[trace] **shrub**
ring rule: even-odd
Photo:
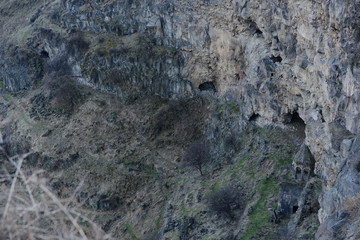
[[[232,148],[235,152],[238,148],[239,142],[234,133],[232,133],[232,134],[226,137],[224,142],[226,149],[231,150]]]
[[[110,53],[113,55],[125,55],[129,53],[129,49],[122,47],[120,48],[114,48],[110,49]]]
[[[60,84],[59,88],[58,88],[54,91],[54,95],[56,102],[57,105],[59,106],[72,108],[80,97],[80,93],[75,84],[71,79],[62,78],[66,80]]]
[[[82,35],[78,35],[78,36],[72,38],[69,42],[70,46],[70,50],[74,50],[72,49],[74,48],[80,51],[81,52],[85,52],[89,50],[89,43],[86,41],[84,39]]]
[[[58,7],[53,7],[48,15],[49,18],[54,21],[59,21],[60,19],[60,8]]]
[[[160,110],[154,117],[152,121],[153,129],[155,134],[159,134],[161,131],[168,130],[174,127],[175,123],[183,118],[189,114],[189,102],[183,99],[178,100],[170,101],[168,105],[160,109]]]
[[[49,94],[49,98],[54,100],[55,107],[59,107],[62,112],[68,115],[72,112],[73,108],[81,97],[81,95],[76,83],[71,77],[63,75],[63,76],[54,73],[50,74],[46,74],[43,79],[43,83],[45,90]]]
[[[95,53],[98,57],[102,57],[106,56],[107,53],[104,51],[100,49],[97,49],[95,52]]]
[[[122,71],[118,69],[112,69],[108,71],[106,77],[106,83],[112,86],[123,87],[127,85],[128,81],[128,73],[127,75],[125,71]]]
[[[98,43],[102,44],[103,43],[105,42],[105,39],[102,37],[98,39]]]
[[[161,238],[161,233],[157,231],[151,231],[147,232],[144,236],[143,240],[160,240]]]
[[[66,112],[70,113],[73,107],[77,101],[80,97],[80,93],[75,82],[71,77],[71,68],[67,61],[66,56],[60,56],[46,63],[44,69],[45,74],[43,78],[43,84],[46,91],[48,91],[50,98],[54,99],[57,106],[63,108]]]
[[[242,205],[243,200],[241,192],[237,189],[233,187],[229,186],[225,187],[212,193],[208,196],[208,206],[210,211],[215,213],[220,216],[225,217],[232,219],[236,218],[237,214],[236,214],[238,210],[241,210],[243,206]]]
[[[45,74],[49,74],[56,73],[57,76],[71,75],[71,70],[70,65],[69,65],[65,56],[60,56],[62,57],[58,57],[50,61],[47,61],[44,66],[44,70]]]
[[[206,162],[207,163],[210,159],[209,146],[203,141],[196,141],[188,147],[183,157],[183,158],[182,162],[183,166],[191,166],[199,170],[200,174],[203,175],[202,169]]]

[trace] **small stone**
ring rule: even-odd
[[[50,129],[46,131],[42,136],[42,137],[46,137],[50,135],[52,132],[52,130]]]

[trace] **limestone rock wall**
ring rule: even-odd
[[[76,0],[62,1],[62,8],[65,12],[60,18],[61,25],[69,29],[100,33],[113,32],[120,36],[141,32],[153,35],[158,45],[170,46],[180,50],[185,62],[181,70],[182,77],[191,81],[194,89],[204,82],[213,82],[220,96],[229,95],[236,98],[241,104],[244,118],[248,118],[253,114],[258,114],[265,120],[271,122],[282,122],[287,120],[290,113],[297,112],[307,125],[306,130],[306,143],[310,148],[316,159],[316,173],[328,182],[329,189],[339,180],[341,167],[346,161],[340,151],[347,152],[352,140],[341,141],[353,137],[358,131],[360,122],[358,99],[360,95],[359,41],[360,36],[359,23],[360,1],[255,1],[246,0],[222,1],[211,0],[205,1],[111,1],[105,5],[102,1],[88,3]],[[325,219],[331,212],[323,208],[321,219]]]

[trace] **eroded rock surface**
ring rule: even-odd
[[[318,234],[319,239],[326,239],[331,228],[327,227],[335,221],[341,221],[346,217],[340,214],[344,200],[354,197],[360,190],[358,170],[360,114],[360,17],[360,4],[358,0],[341,1],[337,0],[325,1],[296,0],[284,1],[237,0],[147,1],[100,1],[62,0],[58,5],[48,1],[44,6],[35,0],[28,20],[20,31],[3,28],[6,33],[13,32],[1,48],[0,71],[0,84],[13,91],[31,88],[44,73],[46,63],[66,56],[66,61],[71,67],[71,74],[80,83],[115,94],[125,102],[149,95],[159,95],[166,98],[176,98],[193,95],[197,91],[207,90],[222,99],[234,101],[239,116],[230,123],[215,117],[211,120],[229,128],[242,129],[243,121],[250,120],[260,125],[289,123],[293,115],[298,114],[305,125],[305,144],[315,159],[314,174],[323,180],[324,186],[320,201],[319,219],[322,226]],[[9,10],[1,8],[5,20],[14,14]],[[222,134],[209,131],[208,139]],[[12,46],[10,39],[17,39],[17,46]],[[88,47],[77,40],[79,34]],[[234,144],[230,133],[227,143]],[[224,149],[220,143],[218,152]]]

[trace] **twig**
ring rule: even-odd
[[[12,198],[12,196],[14,192],[15,187],[17,178],[19,174],[20,170],[21,167],[24,159],[23,157],[20,157],[17,166],[16,172],[11,186],[7,201],[1,223],[3,223],[6,218],[7,213],[9,208],[10,202]]]
[[[25,185],[26,189],[28,193],[33,206],[34,207],[36,207],[36,203],[34,198],[32,192],[28,183],[28,179],[26,179],[26,177],[22,171],[20,169],[20,175]],[[38,213],[39,212],[35,211],[37,217],[39,217]]]
[[[64,213],[69,219],[82,237],[84,239],[88,239],[85,234],[83,230],[78,224],[74,218],[72,217],[70,213],[64,206],[57,198],[57,197],[52,194],[47,188],[47,187],[42,184],[40,186],[43,191],[53,200]]]
[[[70,199],[69,203],[73,201],[74,200],[75,200],[76,195],[79,190],[80,192],[80,190],[84,183],[87,176],[87,173],[85,177],[84,176],[80,183],[74,191],[69,199]]]

